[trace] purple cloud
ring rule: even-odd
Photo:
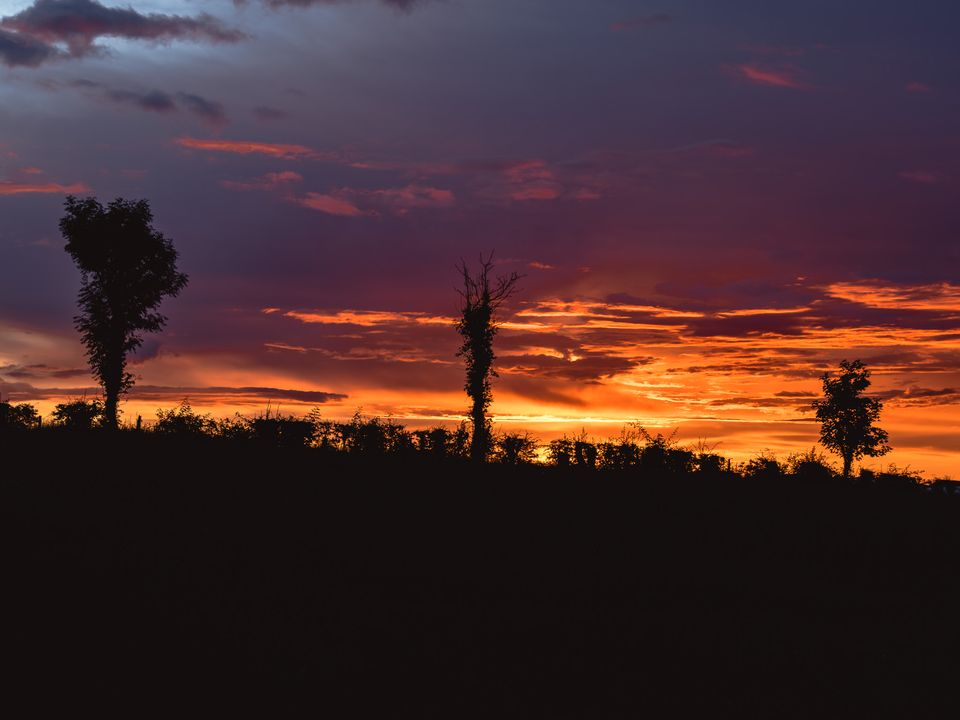
[[[18,13],[0,20],[0,26],[9,31],[15,31],[20,38],[51,45],[57,43],[65,44],[73,57],[82,56],[96,51],[96,41],[102,37],[166,41],[177,39],[223,43],[238,42],[246,37],[243,33],[226,27],[217,19],[207,14],[191,17],[161,14],[142,14],[131,8],[107,7],[93,0],[36,0],[33,5]]]

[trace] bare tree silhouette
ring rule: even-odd
[[[493,340],[498,330],[497,311],[514,292],[518,281],[522,276],[515,272],[492,278],[493,252],[485,260],[481,253],[478,270],[474,275],[463,259],[457,266],[464,287],[458,290],[461,299],[460,316],[456,324],[457,331],[463,337],[463,342],[457,354],[464,358],[466,367],[465,391],[472,401],[470,413],[472,428],[470,456],[473,460],[481,462],[486,460],[492,446],[492,434],[487,412],[492,399],[490,379],[498,375],[492,365],[494,361]]]
[[[133,378],[126,370],[127,354],[142,345],[141,332],[156,332],[166,324],[166,318],[155,310],[165,296],[177,296],[187,283],[187,276],[177,271],[176,262],[178,255],[171,242],[152,227],[152,213],[147,200],[129,201],[118,198],[105,207],[94,198],[79,199],[68,195],[65,205],[66,213],[60,221],[60,230],[67,242],[65,248],[81,271],[82,283],[78,298],[80,313],[74,321],[81,335],[93,373],[104,389],[103,423],[108,428],[117,428],[119,396],[132,386]]]
[[[878,399],[866,397],[862,394],[870,385],[870,372],[860,359],[852,361],[842,360],[840,364],[841,373],[834,379],[827,372],[822,375],[824,398],[813,402],[817,419],[821,424],[820,441],[823,446],[841,456],[843,463],[843,478],[849,478],[853,461],[865,456],[874,457],[883,455],[890,451],[887,432],[875,425],[883,406]]]

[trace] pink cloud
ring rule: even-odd
[[[911,81],[905,86],[905,90],[909,93],[916,94],[923,94],[932,92],[932,87],[924,83],[917,81]]]
[[[904,180],[910,182],[924,184],[935,184],[941,181],[941,176],[934,172],[923,170],[915,170],[911,171],[904,171],[899,173],[899,177]]]
[[[766,86],[796,89],[803,89],[808,86],[796,78],[795,70],[787,69],[768,69],[749,64],[742,64],[732,68],[734,73],[752,83]]]
[[[303,206],[330,214],[354,217],[362,215],[377,216],[383,211],[403,215],[416,208],[435,208],[448,207],[454,204],[455,198],[453,192],[435,187],[412,184],[401,188],[370,189],[342,188],[326,194],[310,193],[296,201]]]
[[[306,194],[303,198],[299,198],[297,201],[301,206],[327,214],[343,217],[357,217],[366,214],[356,205],[345,199],[331,195],[312,192]]]
[[[525,201],[529,200],[540,201],[548,201],[557,199],[562,194],[562,189],[556,187],[538,186],[520,188],[512,191],[509,196],[511,200],[520,201]]]
[[[400,209],[423,207],[445,207],[455,204],[455,195],[449,190],[426,186],[412,184],[402,188],[395,188],[367,191],[358,191],[359,194],[378,199],[383,201],[387,204]]]
[[[510,164],[504,169],[502,174],[506,185],[504,189],[507,198],[514,201],[548,201],[557,199],[564,193],[564,186],[559,182],[555,173],[544,160],[536,159],[529,159]]]
[[[268,173],[261,178],[254,180],[245,182],[241,181],[231,181],[227,180],[221,181],[221,185],[228,189],[240,191],[270,190],[286,186],[290,184],[302,181],[303,177],[298,173],[290,171],[282,171]]]

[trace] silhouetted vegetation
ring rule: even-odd
[[[37,428],[41,422],[41,418],[35,406],[27,403],[14,404],[4,401],[0,403],[0,431],[19,431]]]
[[[482,465],[471,462],[456,430],[407,432],[389,420],[361,417],[320,425],[310,447],[284,447],[285,416],[270,412],[271,432],[256,438],[253,419],[226,421],[241,437],[227,438],[214,420],[200,436],[185,404],[172,413],[179,432],[28,430],[3,447],[4,468],[29,467],[30,472],[5,472],[0,488],[5,610],[11,620],[4,638],[6,705],[23,692],[36,716],[60,717],[69,708],[96,706],[103,715],[175,716],[184,709],[207,715],[379,717],[387,706],[422,718],[484,718],[829,717],[838,704],[864,714],[911,717],[953,697],[960,604],[960,502],[955,483],[918,484],[900,475],[845,481],[816,455],[747,463],[760,474],[718,466],[709,447],[679,447],[670,437],[632,427],[610,443],[633,464],[620,469],[586,470],[594,441],[580,436],[582,463],[556,467],[511,462]],[[82,471],[105,456],[112,461],[91,478]],[[803,474],[823,466],[830,481],[812,481]],[[448,457],[459,442],[462,457]]]
[[[102,422],[104,415],[104,403],[97,399],[87,400],[82,398],[64,403],[57,404],[51,414],[55,426],[70,430],[87,431],[94,429]]]
[[[187,276],[176,269],[177,252],[170,241],[152,227],[152,214],[147,200],[129,201],[118,198],[105,207],[94,198],[79,199],[68,195],[65,206],[66,212],[60,222],[60,229],[67,243],[65,248],[81,271],[82,283],[78,299],[80,314],[75,318],[93,373],[104,389],[103,423],[109,428],[117,428],[119,398],[133,383],[132,375],[126,371],[127,355],[142,345],[142,333],[160,331],[167,319],[155,310],[165,297],[177,295],[187,284]]]
[[[484,462],[492,449],[492,432],[487,414],[492,399],[491,378],[498,376],[493,366],[495,358],[493,342],[498,329],[496,312],[514,292],[520,275],[513,273],[492,278],[493,266],[493,253],[485,259],[481,254],[478,271],[474,274],[463,260],[458,267],[462,280],[462,289],[458,289],[461,299],[460,316],[455,327],[464,340],[457,354],[465,359],[466,371],[465,390],[472,402],[470,416],[472,425],[471,446],[471,456],[475,461]]]
[[[860,359],[852,361],[841,360],[839,376],[833,378],[826,372],[822,377],[824,398],[813,403],[817,419],[821,423],[820,442],[828,449],[840,455],[843,463],[843,477],[849,478],[853,462],[865,456],[874,457],[881,456],[890,451],[887,432],[876,425],[883,406],[879,400],[865,396],[864,392],[870,385],[870,372]]]

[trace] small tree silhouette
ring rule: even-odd
[[[91,430],[103,418],[103,403],[96,399],[89,401],[81,398],[65,403],[57,404],[52,413],[53,422],[57,426],[73,430]]]
[[[103,387],[105,399],[103,412],[104,426],[114,429],[118,426],[118,398],[132,386],[133,378],[126,370],[126,355],[142,344],[141,332],[157,332],[166,324],[166,318],[155,310],[165,296],[177,296],[187,283],[187,276],[177,271],[176,262],[178,255],[171,242],[152,227],[152,213],[147,200],[129,201],[117,198],[105,208],[94,198],[79,199],[69,195],[65,202],[66,213],[60,221],[60,230],[67,242],[65,248],[81,271],[82,283],[78,298],[80,313],[74,320],[82,338],[93,373]]]
[[[5,401],[0,403],[0,431],[9,430],[29,430],[39,427],[41,421],[41,417],[36,409],[32,404],[22,403],[15,405]]]
[[[463,338],[463,342],[457,354],[464,358],[466,366],[465,390],[472,402],[470,413],[472,431],[470,455],[474,461],[482,462],[486,460],[492,446],[492,434],[487,412],[492,399],[490,379],[498,375],[492,366],[494,361],[493,340],[498,330],[497,311],[514,292],[521,276],[515,272],[492,279],[493,257],[493,252],[485,260],[481,253],[479,270],[474,275],[462,259],[457,268],[462,277],[463,288],[457,290],[461,298],[460,316],[456,323],[456,329]]]
[[[841,373],[834,379],[827,372],[822,375],[824,398],[813,402],[817,419],[821,424],[820,443],[829,450],[839,455],[843,462],[842,478],[849,479],[853,461],[865,456],[874,457],[883,455],[890,451],[887,432],[876,426],[883,404],[876,399],[862,395],[870,385],[870,372],[860,359],[852,361],[842,360],[840,364]]]

